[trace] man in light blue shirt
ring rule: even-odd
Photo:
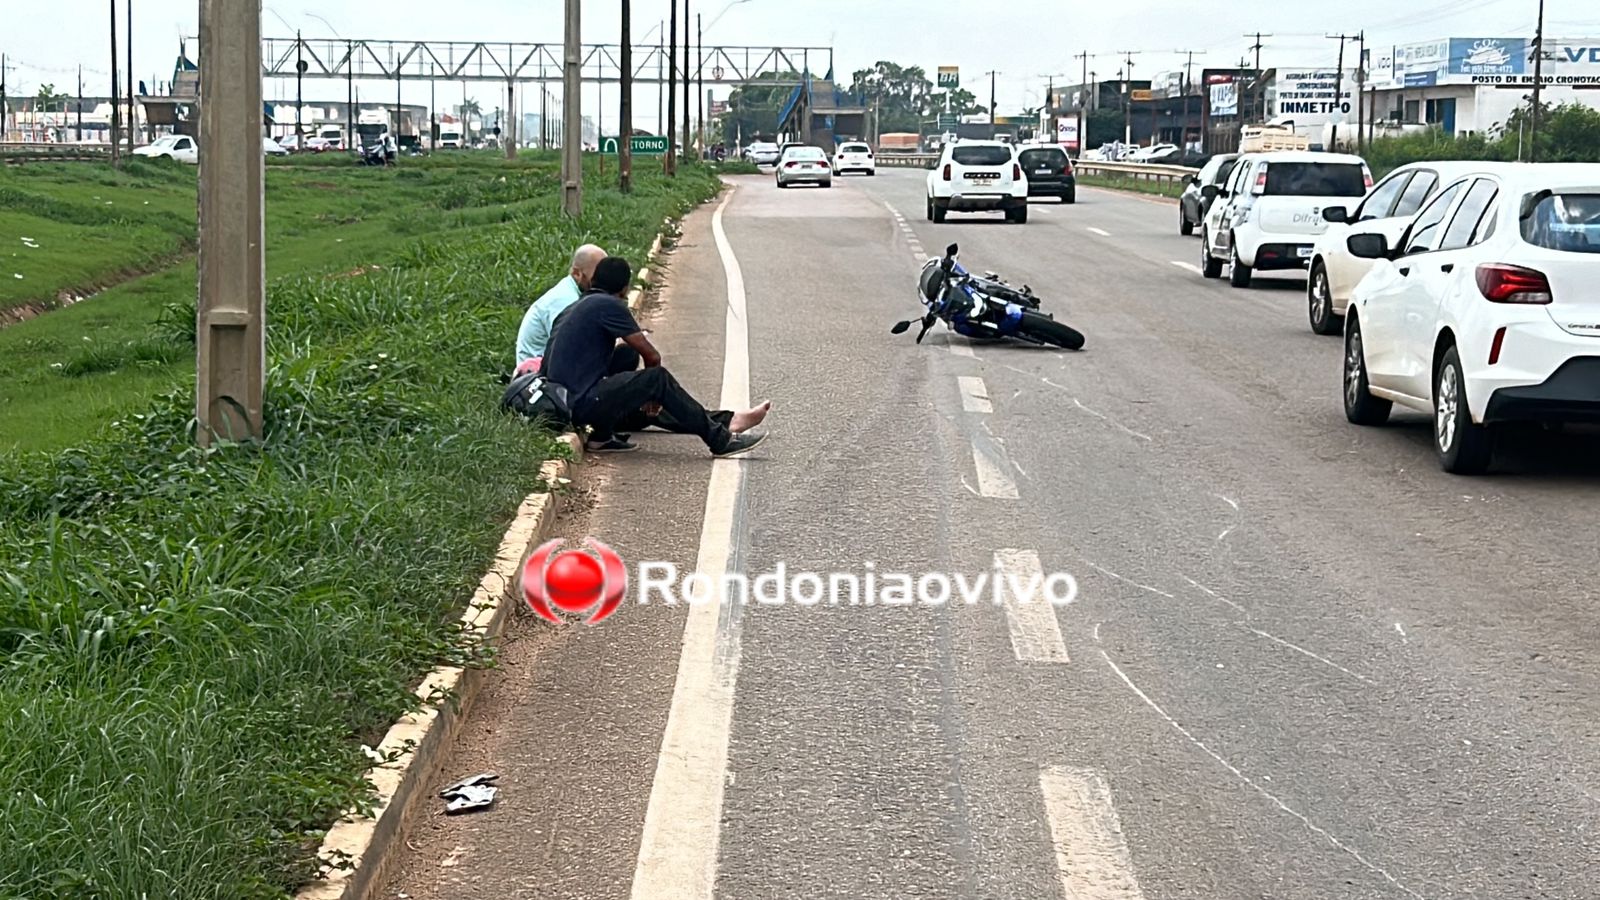
[[[519,369],[527,361],[543,355],[548,345],[555,320],[564,311],[590,290],[596,265],[607,256],[603,249],[592,244],[586,244],[575,250],[569,274],[532,304],[523,317],[516,342],[516,362]]]

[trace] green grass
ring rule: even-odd
[[[1138,179],[1122,176],[1090,174],[1079,171],[1077,175],[1077,184],[1085,186],[1175,198],[1183,193],[1183,185],[1179,183]]]
[[[266,441],[199,452],[191,441],[192,391],[170,354],[191,355],[193,274],[182,267],[122,287],[127,296],[91,301],[0,332],[7,341],[26,330],[35,352],[72,370],[49,376],[80,389],[55,401],[57,411],[94,410],[110,422],[68,450],[0,455],[0,722],[0,898],[278,898],[307,879],[322,829],[344,810],[371,800],[362,776],[370,762],[360,749],[415,703],[408,690],[433,665],[483,659],[452,625],[519,500],[536,485],[538,465],[555,452],[551,435],[495,411],[515,329],[526,303],[561,275],[572,247],[587,240],[639,260],[663,222],[716,193],[716,178],[702,166],[686,166],[675,182],[641,169],[631,198],[591,183],[580,222],[560,216],[548,161],[514,164],[467,159],[454,166],[320,174],[331,188],[292,181],[318,177],[316,168],[273,167],[277,264],[270,288]],[[306,190],[332,194],[363,219],[332,232],[311,230],[323,208],[286,202]],[[352,261],[326,245],[334,233],[385,262],[361,277],[327,277]],[[117,403],[92,408],[98,395],[131,384]],[[426,229],[403,228],[400,216],[441,223]]]

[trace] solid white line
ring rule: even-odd
[[[993,412],[993,408],[988,396],[988,391],[981,377],[971,376],[957,376],[964,410],[968,412],[987,414]]]
[[[1403,885],[1385,869],[1370,862],[1358,851],[1345,844],[1257,783],[1196,737],[1139,688],[1110,657],[1105,651],[1100,650],[1102,657],[1118,677],[1148,706],[1163,720],[1242,782],[1282,811],[1299,821],[1306,829],[1322,838],[1411,897],[1423,900],[1421,895]]]
[[[740,652],[737,617],[722,617],[725,605],[719,596],[689,606],[673,696],[648,804],[631,893],[632,900],[711,900],[714,891],[731,723]],[[732,197],[731,191],[712,216],[712,229],[728,287],[721,408],[740,409],[749,406],[749,366],[746,303],[742,273],[722,225],[723,213]],[[742,461],[731,459],[712,462],[696,568],[720,594],[731,551]]]
[[[1038,554],[1031,550],[999,549],[994,552],[994,566],[997,577],[1001,578],[1005,612],[1014,653],[1020,662],[1070,663],[1053,605],[1042,594],[1044,574]],[[1016,596],[1015,586],[1033,592],[1033,596]]]
[[[1090,567],[1116,580],[1121,581],[1148,592],[1153,593],[1168,599],[1175,599],[1174,595],[1160,589],[1131,580],[1091,562],[1086,562]]]
[[[982,451],[974,445],[973,455],[979,495],[987,498],[1015,500],[1019,497],[1015,483],[1007,476],[1001,468]]]
[[[1142,900],[1143,895],[1133,874],[1130,856],[1107,781],[1095,770],[1054,766],[1041,769],[1040,786],[1049,823],[1063,892],[1067,900]]]
[[[1241,626],[1252,633],[1276,643],[1324,664],[1364,683],[1371,683],[1368,679],[1328,659],[1295,644],[1277,637],[1271,634],[1241,623]]]
[[[1187,262],[1179,261],[1171,261],[1171,264],[1178,267],[1189,271],[1194,274],[1203,275],[1203,273],[1199,266]]]
[[[1095,227],[1088,227],[1087,230],[1095,234],[1106,237],[1111,237],[1110,233],[1102,229]]]
[[[948,323],[941,322],[946,335],[946,347],[952,354],[973,359],[977,358],[973,348],[967,339],[957,334],[949,327]]]

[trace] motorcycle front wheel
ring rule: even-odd
[[[1071,350],[1080,350],[1086,341],[1084,335],[1066,324],[1058,322],[1041,313],[1023,309],[1019,330],[1024,335],[1039,342]]]

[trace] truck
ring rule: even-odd
[[[336,124],[325,124],[319,126],[316,136],[328,142],[328,148],[336,150],[344,148],[345,131],[343,126]]]
[[[357,149],[363,149],[379,144],[390,131],[390,121],[387,113],[376,111],[364,111],[359,113],[356,128],[356,134],[358,145]]]
[[[914,133],[885,133],[878,136],[878,153],[915,153],[919,148],[919,136]]]
[[[438,128],[438,137],[436,143],[436,149],[460,149],[465,146],[464,135],[461,124],[453,122],[441,122]]]

